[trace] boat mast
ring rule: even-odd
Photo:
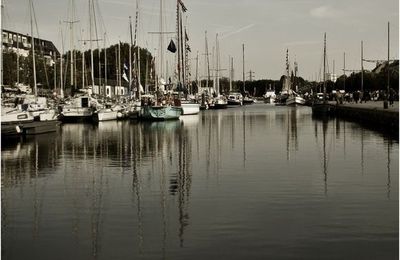
[[[364,81],[364,76],[363,61],[363,41],[361,41],[361,95],[363,95],[363,91],[364,87],[363,88],[364,83],[363,85]]]
[[[60,55],[60,94],[61,98],[64,98],[64,94],[63,89],[64,88],[63,81],[63,63],[64,45],[63,34],[62,30],[61,21],[59,23],[60,27],[60,31],[62,46],[62,53]]]
[[[290,79],[289,81],[290,73],[290,68],[289,61],[288,50],[287,48],[286,57],[286,81],[285,79],[286,84],[285,88],[289,95],[290,88],[291,90],[290,85]]]
[[[388,57],[387,62],[388,60],[387,76],[387,93],[386,97],[387,96],[389,95],[390,85],[390,74],[389,65],[390,59],[389,61],[390,57],[390,24],[388,21]]]
[[[343,71],[344,77],[343,86],[344,92],[346,89],[346,74],[345,70],[346,72],[345,65],[345,51],[343,54]]]
[[[75,21],[74,12],[74,0],[71,0],[70,3],[71,4],[70,9],[70,21],[66,21],[64,22],[69,24],[70,34],[70,86],[72,90],[72,88],[74,84],[74,64],[75,60],[74,49],[74,34],[73,27],[74,23],[80,22],[76,20]]]
[[[136,57],[137,63],[137,68],[136,72],[137,82],[137,98],[140,99],[140,88],[141,84],[140,77],[140,48],[138,44],[137,43],[137,35],[138,37],[137,29],[139,25],[139,5],[138,0],[136,2],[136,12],[135,31],[135,45],[137,48],[137,59]]]
[[[19,48],[19,40],[20,36],[18,34],[17,37],[17,84],[19,84],[19,55],[20,57]]]
[[[3,4],[3,0],[0,0],[0,36],[0,87],[4,86],[3,85],[3,43],[3,10],[4,6]]]
[[[181,49],[181,63],[182,81],[183,87],[185,87],[186,81],[186,77],[185,58],[184,54],[186,47],[184,44],[183,32],[183,28],[182,13],[179,8],[179,6],[178,5],[179,17],[179,30],[180,28],[179,34]],[[177,1],[180,3],[180,0]]]
[[[324,47],[323,64],[323,93],[324,101],[322,102],[326,103],[326,85],[325,74],[326,66],[325,68],[326,64],[326,33],[324,33]]]
[[[121,76],[122,76],[121,69],[121,43],[119,40],[118,47],[118,70],[119,74],[118,81],[118,85],[120,86],[122,85],[122,81]]]
[[[232,88],[233,74],[233,57],[230,57],[230,92],[232,92]]]
[[[208,92],[209,90],[210,75],[210,71],[209,56],[208,43],[207,36],[207,31],[205,31],[205,53],[206,57],[207,71],[207,81],[206,85]]]
[[[216,35],[216,92],[218,96],[220,95],[219,86],[219,73],[220,69],[219,66],[220,68],[219,59],[219,47],[218,36],[218,32]]]
[[[31,46],[33,63],[33,67],[34,85],[34,93],[36,98],[37,96],[37,87],[36,74],[35,57],[35,48],[33,32],[33,16],[32,12],[33,6],[33,2],[34,1],[30,0],[30,16],[31,34]]]
[[[107,86],[107,54],[106,39],[106,32],[104,32],[104,43],[103,41],[104,47],[104,64],[105,68],[104,75],[105,77],[104,86]]]
[[[129,16],[129,20],[130,36],[129,55],[129,67],[128,65],[129,73],[129,93],[131,97],[132,95],[132,67],[131,69],[132,61],[132,42],[132,27],[131,16]]]
[[[82,44],[82,88],[86,87],[85,86],[85,48],[84,50],[85,41],[83,41]],[[83,30],[82,31],[83,33]]]
[[[160,19],[159,24],[160,28],[159,41],[160,46],[159,47],[159,62],[160,70],[158,74],[159,76],[160,74],[162,78],[163,72],[163,65],[164,61],[163,52],[164,41],[163,30],[163,0],[160,0]],[[178,7],[179,9],[179,6]]]
[[[243,79],[243,94],[245,91],[245,63],[244,48],[244,44],[242,44],[243,58],[243,77],[242,75]]]
[[[92,39],[92,15],[91,0],[89,0],[89,37],[90,45],[91,63],[91,73],[92,87],[92,91],[94,88],[94,60],[93,56]]]
[[[197,50],[196,61],[196,84],[198,92],[199,92],[199,79],[198,74],[199,58],[199,53]]]

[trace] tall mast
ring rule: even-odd
[[[70,10],[70,21],[66,21],[64,22],[69,24],[70,34],[70,83],[71,89],[74,84],[74,67],[75,63],[74,46],[74,37],[73,24],[78,22],[80,22],[73,19],[75,19],[74,14],[74,0],[71,0],[70,3],[71,3]],[[76,77],[75,80],[76,81]],[[76,86],[76,82],[75,83]]]
[[[160,19],[159,23],[160,29],[159,39],[160,43],[159,50],[160,55],[159,60],[160,71],[159,71],[158,75],[163,75],[163,65],[164,61],[163,52],[164,43],[163,28],[163,0],[160,0]]]
[[[84,50],[85,41],[83,41],[82,44],[82,88],[86,87],[85,86],[85,48]],[[82,36],[83,34],[83,29],[82,31]]]
[[[57,61],[57,54],[54,48],[53,52],[54,50],[54,71],[53,69],[54,77],[54,93],[56,93],[57,83],[57,65],[56,67]],[[19,70],[19,66],[17,66],[17,70]]]
[[[230,92],[232,92],[232,88],[233,74],[233,57],[230,57],[230,75],[229,73],[230,77],[229,77],[230,79]]]
[[[196,84],[198,92],[199,92],[199,79],[198,74],[199,58],[199,53],[197,50],[196,61]]]
[[[219,49],[218,36],[218,32],[216,35],[216,91],[218,96],[220,94],[219,87],[219,72],[220,70],[219,66],[220,68],[219,59]]]
[[[3,10],[4,6],[3,4],[3,0],[0,0],[0,20],[0,87],[4,86],[3,85],[3,43]]]
[[[363,93],[363,86],[364,76],[363,61],[363,41],[361,41],[361,93]]]
[[[180,39],[181,51],[181,57],[182,61],[181,61],[182,79],[182,83],[184,87],[186,83],[186,71],[185,64],[186,64],[185,60],[185,56],[184,54],[186,47],[184,44],[183,28],[182,13],[179,11],[179,18],[180,36],[179,34]],[[177,9],[179,10],[181,9]]]
[[[388,21],[388,57],[387,61],[388,60],[387,77],[387,94],[386,96],[390,95],[389,94],[390,84],[390,73],[389,69],[390,49],[390,24]]]
[[[64,89],[63,80],[63,68],[64,70],[63,63],[64,45],[63,35],[62,31],[61,20],[60,23],[60,31],[62,46],[62,51],[60,55],[60,94],[61,98],[64,98],[64,94],[63,89]]]
[[[33,13],[32,15],[33,4],[32,0],[30,0],[30,16],[31,34],[31,46],[33,63],[33,67],[34,85],[34,92],[36,98],[37,96],[37,89],[36,74],[35,57],[35,52],[33,30]]]
[[[326,84],[325,76],[326,72],[325,74],[326,67],[325,69],[326,63],[326,33],[324,33],[324,47],[323,64],[323,91],[324,101],[322,102],[326,103]]]
[[[122,76],[121,69],[121,43],[119,40],[118,47],[118,67],[119,75],[118,80],[119,84],[117,85],[121,86],[122,85],[121,74]]]
[[[17,36],[17,84],[19,84],[19,67],[20,69],[19,62],[19,55],[20,57],[19,48],[19,38],[20,38],[18,34]]]
[[[144,89],[144,93],[147,94],[148,92],[147,88],[148,82],[148,54],[146,50],[146,58],[145,73],[145,78]]]
[[[136,14],[135,33],[135,44],[137,48],[137,59],[136,57],[137,63],[137,98],[141,99],[140,94],[140,88],[141,84],[140,77],[140,48],[136,41],[137,35],[137,29],[139,25],[139,5],[138,0],[136,2]]]
[[[343,87],[345,92],[346,86],[346,74],[345,70],[346,72],[345,66],[346,62],[345,64],[345,51],[343,54],[343,72],[344,76]]]
[[[106,32],[104,32],[104,43],[103,41],[104,45],[104,64],[105,68],[104,75],[105,77],[104,86],[107,86],[107,53],[106,38]]]
[[[241,91],[245,92],[245,56],[244,51],[245,47],[244,49],[244,44],[242,44],[243,60],[243,72],[242,70],[243,76],[242,75],[243,79],[243,90]]]
[[[115,46],[115,73],[116,77],[115,80],[116,80],[115,84],[118,85],[119,81],[119,75],[118,60],[118,46]]]
[[[132,53],[132,27],[131,16],[129,16],[129,20],[130,36],[129,55],[129,63],[128,67],[129,71],[129,92],[131,96],[132,86],[132,55],[131,51]]]
[[[207,86],[206,84],[207,90],[209,90],[210,75],[210,71],[209,56],[208,44],[207,37],[207,31],[205,31],[205,52],[206,58],[207,74]]]
[[[91,0],[89,0],[89,32],[90,36],[89,38],[90,44],[91,62],[91,73],[92,87],[92,91],[94,88],[94,60],[93,56],[92,39],[92,15]]]

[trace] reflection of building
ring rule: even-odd
[[[2,44],[5,49],[17,53],[23,57],[27,57],[32,47],[31,42],[32,44],[32,39],[30,35],[25,35],[20,33],[7,30],[3,30],[3,40]],[[55,53],[58,57],[60,54],[54,44],[50,41],[42,39],[34,38],[35,50],[36,52],[41,54],[45,57],[48,64],[52,64],[54,62],[53,58]]]

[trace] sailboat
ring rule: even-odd
[[[221,71],[220,67],[219,46],[218,34],[216,34],[216,60],[215,79],[215,88],[214,90],[216,95],[213,100],[214,100],[213,104],[210,105],[210,108],[215,109],[226,109],[228,104],[227,100],[226,100],[225,96],[221,95],[220,90],[219,71]]]
[[[167,104],[163,104],[163,102],[159,102],[157,96],[156,96],[154,105],[150,102],[143,106],[141,108],[139,115],[139,119],[143,120],[154,121],[175,120],[179,119],[179,118],[182,113],[182,108],[179,106],[174,106]],[[163,75],[163,68],[162,70],[163,62],[163,14],[163,0],[160,0],[160,60],[160,68],[159,75]],[[157,83],[161,83],[160,89],[163,89],[165,84],[162,84],[165,82],[161,77],[160,80],[157,80]],[[178,14],[180,9],[179,8],[179,2],[178,5]]]
[[[333,107],[328,104],[327,101],[326,86],[326,82],[325,78],[326,72],[326,33],[324,35],[324,43],[323,64],[323,99],[322,103],[319,99],[314,100],[312,106],[312,114],[316,116],[326,116],[330,115],[334,112]]]
[[[189,37],[188,39],[186,28],[184,29],[182,25],[182,12],[186,12],[187,10],[183,3],[178,1],[177,4],[177,32],[178,46],[177,50],[178,58],[178,62],[177,66],[178,70],[178,91],[181,91],[183,89],[187,89],[187,73],[188,67],[187,65],[189,44],[188,46]],[[180,98],[180,104],[182,111],[182,115],[192,115],[200,113],[200,104],[196,102],[195,98],[189,98],[189,96],[185,94],[185,98]],[[177,95],[180,96],[180,94]]]
[[[233,92],[232,91],[233,72],[233,57],[231,57],[230,62],[230,67],[229,80],[229,84],[230,88],[229,91],[228,100],[227,101],[228,105],[243,105],[243,97],[241,93]]]
[[[31,36],[31,43],[33,63],[34,91],[34,96],[30,95],[25,97],[22,104],[18,105],[14,108],[6,108],[2,109],[1,122],[2,135],[29,134],[38,134],[42,133],[53,132],[57,130],[58,122],[57,123],[58,115],[56,110],[48,108],[46,98],[42,97],[38,97],[37,92],[36,72],[35,47],[35,39],[33,33],[33,20],[35,16],[33,6],[33,2],[29,1]],[[1,80],[2,82],[2,74],[1,76]],[[1,81],[1,87],[3,84]]]
[[[62,108],[60,116],[60,120],[63,122],[81,122],[92,121],[93,114],[96,109],[97,104],[98,106],[97,100],[93,99],[90,95],[84,94],[76,97],[71,100],[67,100],[65,105]],[[91,75],[92,89],[94,89],[94,78],[93,57],[93,53],[92,42],[95,40],[92,40],[92,12],[93,2],[89,1],[89,38],[91,57]]]
[[[287,50],[286,61],[286,77],[285,81],[286,85],[287,97],[286,102],[285,100],[286,105],[290,106],[303,105],[305,104],[305,99],[303,98],[297,93],[292,89],[292,85],[290,81],[289,70],[288,52],[288,48]]]

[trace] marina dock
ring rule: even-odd
[[[367,124],[372,127],[398,134],[399,130],[399,103],[394,101],[394,105],[388,107],[390,108],[384,110],[383,101],[369,101],[365,103],[354,103],[336,104],[336,102],[330,102],[329,104],[335,108],[335,115],[339,117],[365,124]]]

